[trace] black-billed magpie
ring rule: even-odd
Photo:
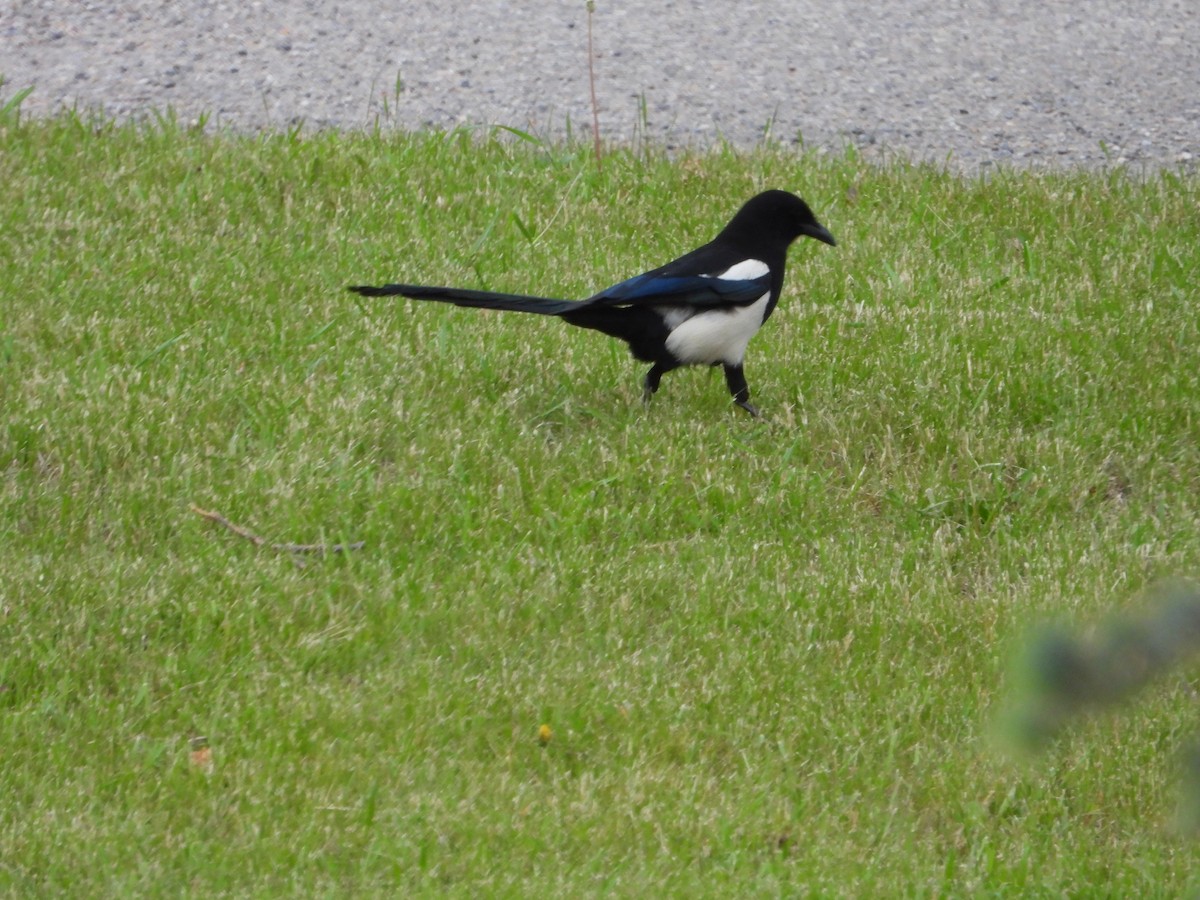
[[[657,390],[663,373],[688,365],[723,365],[727,386],[737,405],[757,417],[742,367],[748,341],[772,313],[781,295],[787,251],[793,240],[804,235],[835,246],[835,238],[816,218],[804,200],[784,190],[768,190],[750,199],[712,241],[663,266],[617,284],[582,301],[574,301],[455,288],[399,284],[348,287],[350,291],[369,297],[396,295],[472,307],[519,311],[559,317],[572,325],[597,330],[627,342],[635,359],[654,364],[644,378],[644,397],[647,402]]]

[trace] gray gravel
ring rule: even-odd
[[[1200,154],[1200,3],[1195,0],[884,0],[872,3],[826,0],[713,2],[598,0],[593,23],[602,136],[609,140],[652,140],[665,146],[756,145],[768,127],[774,139],[836,151],[850,143],[878,153],[942,160],[972,172],[994,164],[1074,166],[1110,162],[1193,167]],[[586,62],[587,13],[584,0],[483,0],[460,4],[424,0],[275,0],[271,2],[16,0],[0,6],[0,72],[7,80],[2,97],[33,84],[23,109],[35,115],[74,105],[124,118],[171,106],[186,121],[207,113],[213,123],[241,129],[280,128],[294,124],[345,129],[509,125],[545,136],[591,135]]]

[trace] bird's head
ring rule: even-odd
[[[807,236],[831,245],[837,245],[831,232],[820,224],[805,201],[792,193],[781,190],[768,190],[755,196],[745,203],[724,230],[723,235],[749,242],[780,241],[786,246],[799,237]]]

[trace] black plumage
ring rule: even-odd
[[[769,190],[750,199],[712,241],[661,267],[619,283],[581,301],[577,301],[456,288],[400,284],[349,287],[351,291],[367,297],[397,296],[451,303],[461,306],[525,312],[559,317],[570,324],[602,332],[627,342],[635,358],[653,365],[643,380],[646,400],[658,389],[662,374],[684,365],[722,365],[734,401],[755,416],[742,366],[747,343],[773,311],[781,295],[788,248],[794,240],[805,235],[834,246],[835,240],[802,199],[785,191]]]

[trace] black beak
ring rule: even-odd
[[[830,231],[820,224],[815,224],[806,228],[804,234],[832,246],[836,246],[836,241]]]

